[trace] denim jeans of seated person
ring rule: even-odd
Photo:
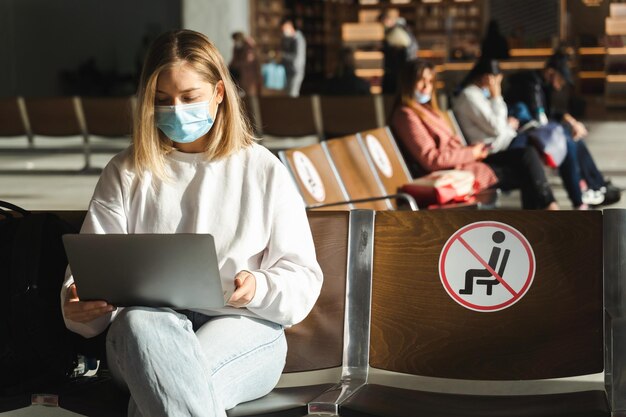
[[[114,378],[129,389],[131,396],[128,411],[130,417],[226,416],[225,411],[240,403],[258,398],[270,392],[276,385],[284,367],[287,349],[283,327],[269,321],[241,316],[225,316],[211,317],[196,314],[191,315],[168,309],[135,307],[122,310],[111,325],[107,337],[107,350],[108,364]],[[201,316],[201,323],[195,332],[190,317],[196,322],[197,316]]]

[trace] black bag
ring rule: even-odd
[[[69,379],[78,363],[75,345],[77,336],[66,328],[62,319],[60,292],[67,264],[67,260],[61,238],[62,234],[79,232],[73,226],[51,213],[31,213],[12,204],[0,201],[0,207],[14,211],[0,210],[0,313],[2,317],[0,321],[0,392],[3,396],[44,391],[58,386]]]

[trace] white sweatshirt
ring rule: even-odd
[[[260,317],[289,327],[305,318],[318,298],[322,282],[322,273],[316,259],[312,237],[303,202],[285,168],[267,149],[255,144],[229,157],[215,162],[207,162],[202,155],[175,151],[167,156],[167,165],[174,180],[160,180],[148,174],[141,180],[132,168],[132,156],[130,148],[115,156],[104,169],[94,192],[80,233],[209,233],[214,236],[219,263],[220,276],[224,288],[234,288],[234,277],[241,270],[251,271],[256,279],[256,293],[251,302],[244,308],[225,307],[217,310],[199,311],[209,315],[234,314]],[[64,320],[69,329],[86,337],[92,337],[102,332],[115,317],[116,311],[86,324]],[[62,301],[73,280],[69,267],[61,294]]]
[[[481,90],[478,86],[471,84],[462,90],[458,97],[454,100],[453,111],[464,134],[467,140],[470,144],[474,144],[483,142],[492,145],[492,153],[498,152],[506,150],[517,133],[508,123],[508,110],[505,102],[501,96],[494,98],[486,98]]]

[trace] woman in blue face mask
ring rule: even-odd
[[[82,233],[208,233],[214,236],[225,307],[211,310],[173,310],[164,308],[138,307],[115,308],[104,301],[80,301],[69,268],[62,291],[64,320],[68,328],[86,337],[92,337],[106,330],[108,365],[115,379],[131,393],[129,415],[155,416],[206,415],[226,417],[225,410],[269,393],[277,383],[285,363],[286,343],[283,328],[301,321],[309,312],[319,295],[322,279],[303,203],[285,167],[266,149],[255,143],[247,119],[243,114],[236,88],[217,49],[203,34],[187,30],[166,32],[155,40],[147,55],[138,92],[132,146],[113,158],[104,170],[96,188],[82,229]]]
[[[462,141],[453,131],[448,121],[444,119],[436,104],[434,97],[434,71],[432,65],[424,61],[416,60],[407,62],[400,74],[400,98],[392,115],[391,126],[403,149],[414,176],[421,176],[438,170],[455,169],[473,171],[479,190],[495,187],[506,189],[520,188],[522,192],[522,207],[530,209],[558,209],[545,176],[540,158],[536,150],[516,151],[519,155],[508,154],[495,156],[490,154],[490,147],[482,141],[465,147]],[[483,100],[488,100],[480,88],[478,91]]]

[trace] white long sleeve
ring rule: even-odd
[[[252,272],[256,279],[256,294],[246,308],[226,307],[209,311],[198,310],[209,315],[236,314],[259,317],[288,326],[303,320],[312,308],[320,292],[322,281],[322,273],[316,259],[314,246],[303,202],[285,168],[268,150],[255,144],[227,158],[207,163],[202,154],[188,154],[176,151],[167,156],[167,165],[173,180],[159,180],[148,174],[142,179],[132,169],[130,149],[118,154],[105,168],[96,187],[81,233],[209,233],[214,236],[219,263],[220,275],[224,288],[234,287],[234,276],[243,269]],[[85,325],[65,319],[68,328],[87,337],[101,333],[115,316],[111,314]],[[69,268],[61,295],[62,299],[73,280]]]
[[[517,133],[514,129],[509,126],[507,120],[508,112],[506,104],[501,96],[490,99],[486,98],[480,88],[475,85],[468,85],[459,95],[454,102],[453,111],[459,123],[468,142],[472,144],[483,142],[493,145],[492,152],[497,152],[506,150]]]

